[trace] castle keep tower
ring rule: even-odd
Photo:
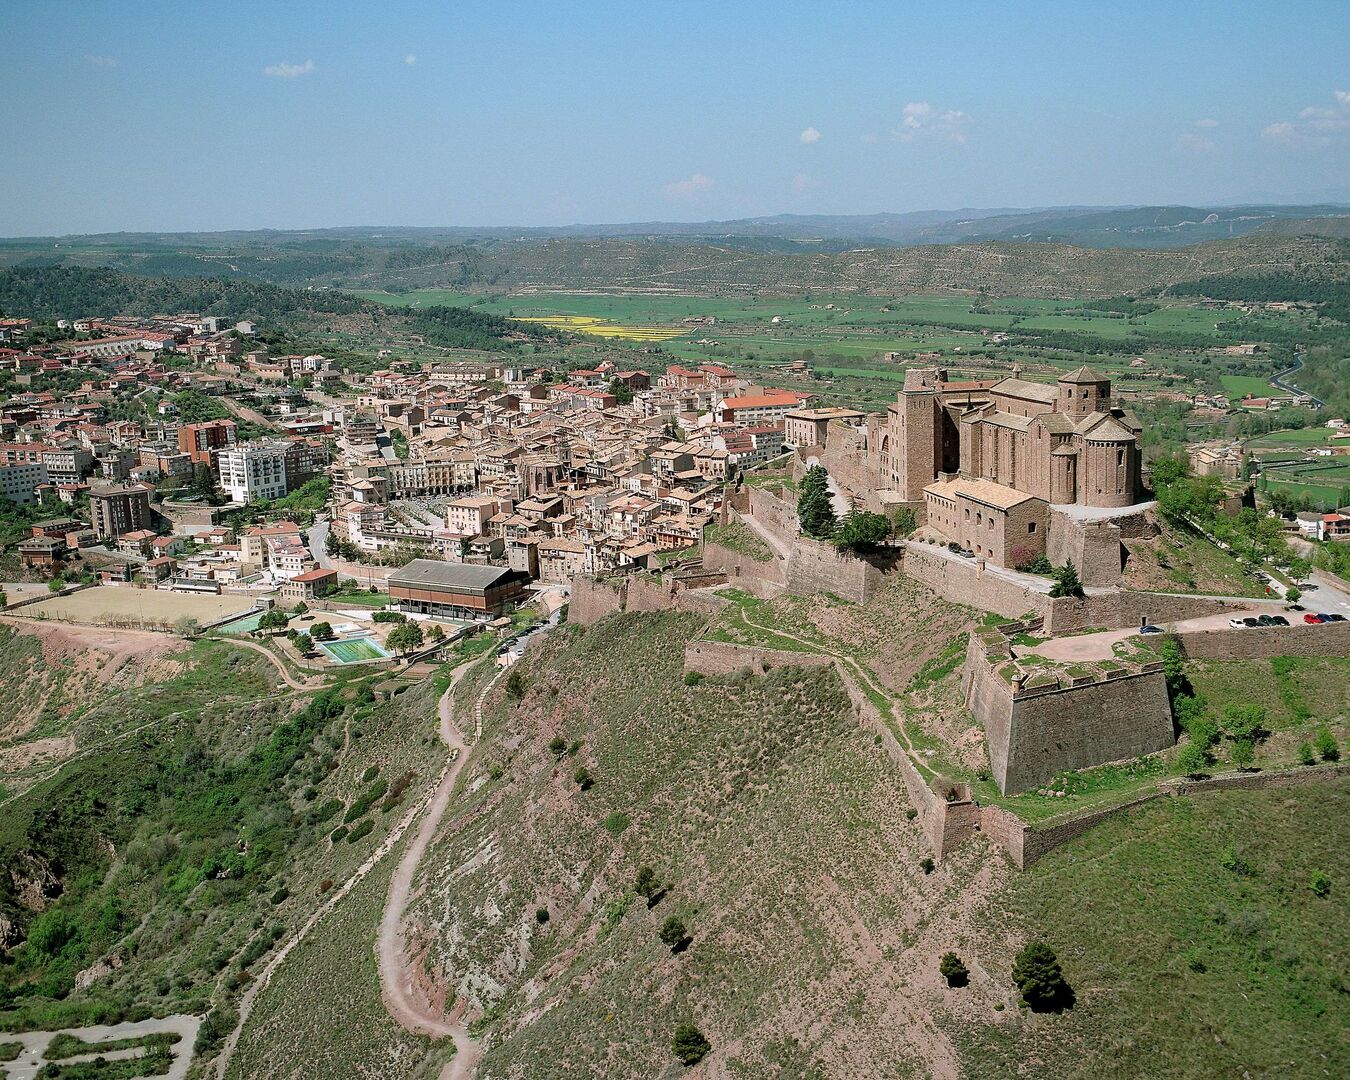
[[[922,502],[924,489],[941,470],[942,452],[938,389],[946,379],[945,369],[906,369],[904,386],[897,397],[897,402],[888,407],[887,447],[889,462],[889,480],[905,501]]]
[[[1067,416],[1077,419],[1099,412],[1109,411],[1110,381],[1085,365],[1059,378],[1057,382],[1058,392],[1057,411]]]

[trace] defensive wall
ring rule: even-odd
[[[1244,609],[1241,597],[1229,600],[1117,589],[1075,597],[1054,597],[992,572],[978,560],[950,558],[924,544],[912,541],[905,543],[900,566],[907,575],[924,584],[950,602],[989,611],[1012,620],[1030,614],[1043,618],[1048,633],[1062,633],[1084,629],[1137,627],[1143,619],[1153,622],[1176,621]]]
[[[1175,637],[1184,655],[1191,659],[1236,660],[1265,659],[1278,656],[1309,657],[1323,656],[1350,657],[1350,622],[1314,625],[1296,623],[1287,627],[1275,626],[1246,628],[1241,630],[1221,629],[1177,633]]]
[[[647,612],[668,610],[689,611],[714,614],[729,602],[713,593],[688,587],[678,579],[664,577],[659,579],[643,574],[632,574],[617,578],[599,579],[586,575],[579,575],[574,579],[568,609],[568,621],[583,625],[591,625],[608,615],[620,612]]]
[[[1134,759],[1170,747],[1175,743],[1170,702],[1160,664],[1149,664],[1137,671],[1116,667],[1099,676],[1040,676],[1039,684],[1010,683],[996,666],[991,650],[1007,646],[990,646],[974,635],[969,643],[962,681],[967,705],[985,731],[993,777],[1003,794],[1016,794],[1039,786],[1063,771],[1084,769],[1114,761]]]
[[[783,590],[786,580],[782,561],[772,557],[765,560],[710,542],[705,542],[703,548],[703,564],[706,569],[721,572],[729,583],[758,596],[777,595]]]

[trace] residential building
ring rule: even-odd
[[[41,485],[49,483],[47,467],[44,463],[23,463],[0,467],[0,498],[21,505],[29,505],[37,501],[36,488]]]
[[[152,514],[150,504],[150,488],[137,484],[90,488],[89,494],[91,515],[94,532],[100,542],[114,540],[126,533],[147,529],[152,523]]]
[[[217,458],[221,488],[233,503],[245,503],[282,498],[288,493],[286,467],[287,449],[284,445],[250,444],[220,451]]]

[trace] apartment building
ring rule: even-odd
[[[220,452],[217,457],[221,488],[233,503],[245,503],[282,498],[288,493],[286,466],[287,450],[285,446],[260,444],[234,447]]]

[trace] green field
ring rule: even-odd
[[[1336,432],[1323,426],[1274,432],[1251,441],[1247,446],[1254,448],[1315,445],[1325,445]]]
[[[1279,392],[1273,390],[1267,380],[1259,377],[1224,374],[1220,376],[1220,380],[1226,393],[1234,400],[1250,395],[1254,397],[1263,397]]]

